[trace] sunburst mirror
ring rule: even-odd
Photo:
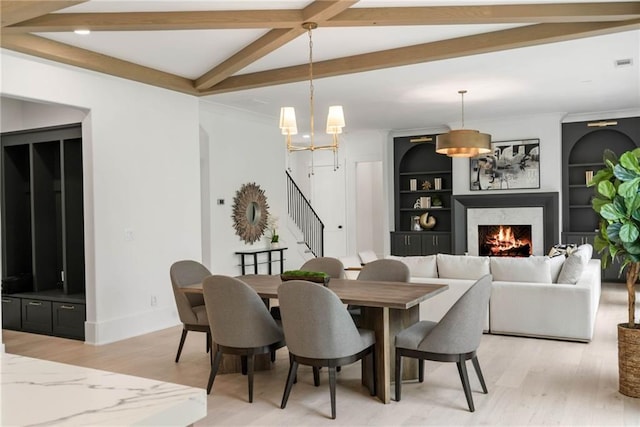
[[[256,183],[246,183],[238,190],[234,199],[233,212],[234,227],[238,236],[246,243],[253,243],[259,239],[264,234],[269,214],[267,200],[263,190]]]

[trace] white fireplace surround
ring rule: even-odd
[[[544,255],[544,234],[543,211],[543,207],[530,207],[524,208],[511,207],[507,208],[471,208],[467,209],[467,251],[469,255],[479,255],[478,238],[478,225],[531,225],[532,245],[533,250],[532,255]]]

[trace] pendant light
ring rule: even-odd
[[[450,157],[473,157],[482,154],[491,153],[491,135],[479,132],[478,130],[464,129],[464,94],[468,92],[465,90],[460,90],[462,101],[462,129],[452,130],[445,134],[438,135],[436,139],[436,152],[440,154],[444,154]]]

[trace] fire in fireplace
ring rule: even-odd
[[[532,246],[531,225],[478,225],[479,255],[484,256],[517,257],[529,257],[532,253]]]

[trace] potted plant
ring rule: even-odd
[[[279,237],[277,229],[277,225],[278,219],[275,215],[269,215],[267,222],[267,231],[268,235],[267,236],[269,240],[270,246],[272,248],[279,248]]]
[[[599,232],[594,241],[595,250],[602,254],[602,267],[606,268],[613,259],[621,261],[621,271],[626,271],[626,285],[628,293],[628,322],[619,324],[618,331],[619,390],[622,394],[633,397],[640,397],[640,325],[635,322],[635,288],[640,271],[640,148],[623,153],[619,159],[611,150],[605,150],[603,158],[605,165],[604,169],[599,170],[588,185],[595,187],[595,196],[592,201],[592,208],[600,216]]]

